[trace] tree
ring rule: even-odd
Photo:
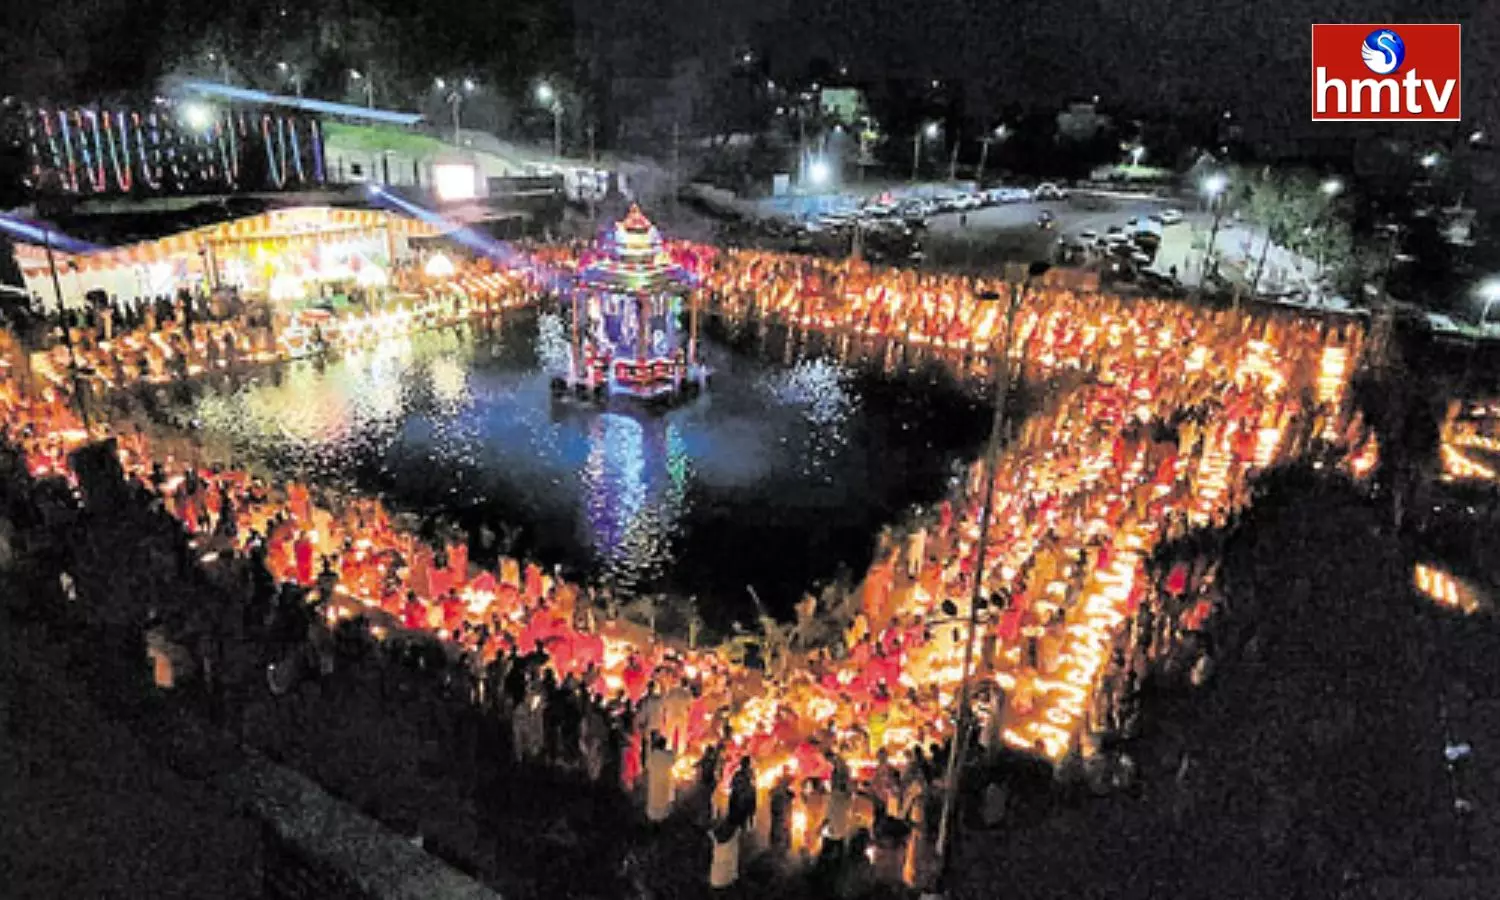
[[[1252,293],[1259,285],[1271,247],[1275,245],[1318,262],[1318,280],[1330,271],[1343,273],[1354,259],[1354,243],[1342,202],[1343,184],[1333,179],[1319,179],[1306,172],[1281,172],[1268,168],[1259,171],[1241,172],[1232,182],[1241,187],[1243,200],[1241,207],[1246,218],[1264,233],[1258,259],[1253,268],[1251,288]]]
[[[711,138],[715,150],[724,147],[736,133],[759,134],[769,125],[770,107],[766,93],[762,88],[763,80],[755,73],[736,68],[720,68],[708,77],[705,108],[699,111],[705,115],[707,128],[703,129]]]

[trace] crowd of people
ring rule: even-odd
[[[166,460],[138,434],[114,434],[127,477],[150,487],[203,550],[248,556],[266,575],[260,602],[271,603],[281,583],[314,599],[325,627],[363,617],[382,638],[404,631],[437,634],[473,674],[475,699],[509,721],[517,758],[553,761],[638,793],[652,822],[670,816],[680,792],[698,784],[716,799],[714,884],[733,882],[742,845],[773,849],[787,859],[844,853],[859,829],[902,838],[895,868],[915,884],[929,873],[960,682],[969,669],[978,716],[963,745],[1030,755],[1107,781],[1129,779],[1129,758],[1104,749],[1137,726],[1139,688],[1157,666],[1171,665],[1201,682],[1212,670],[1214,610],[1223,602],[1211,535],[1245,507],[1254,473],[1325,446],[1366,462],[1376,449],[1345,395],[1364,337],[1356,325],[1030,286],[1021,297],[1010,342],[1002,332],[1011,285],[753,251],[728,251],[693,260],[719,313],[950,350],[967,363],[1004,355],[1027,381],[1062,385],[1009,438],[990,481],[981,459],[943,502],[885,530],[872,566],[853,589],[805,596],[791,624],[767,619],[751,659],[725,646],[699,647],[608,616],[591,586],[571,583],[536,562],[502,556],[492,570],[474,565],[467,539],[436,547],[398,528],[377,500],[339,496],[302,483],[267,484],[242,472]],[[0,385],[6,431],[37,476],[66,475],[68,452],[111,433],[108,422],[81,423],[62,379],[28,384],[9,376]],[[518,303],[541,289],[501,275],[494,295]],[[965,659],[970,620],[978,622],[972,666]],[[497,272],[465,271],[476,286]]]
[[[464,263],[449,279],[426,278],[418,266],[404,265],[392,269],[390,289],[353,288],[343,309],[313,301],[294,311],[276,310],[266,303],[245,303],[234,288],[181,290],[173,296],[98,299],[62,315],[46,313],[38,302],[36,320],[55,337],[39,341],[33,333],[25,343],[43,347],[28,358],[25,368],[60,391],[73,392],[81,381],[98,393],[142,382],[160,383],[303,356],[314,351],[339,350],[529,304],[542,286],[534,274],[520,273],[481,260]]]

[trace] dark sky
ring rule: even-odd
[[[848,61],[856,77],[909,76],[966,81],[965,107],[974,114],[1015,104],[1045,107],[1098,93],[1108,105],[1147,110],[1187,104],[1232,107],[1242,119],[1277,128],[1307,125],[1309,26],[1313,21],[1457,21],[1465,23],[1465,117],[1500,129],[1495,113],[1500,53],[1500,0],[1272,0],[1262,3],[1222,0],[555,0],[570,5],[578,29],[594,34],[595,46],[611,47],[617,74],[654,74],[669,68],[673,58],[700,54],[711,67],[725,61],[734,44],[747,41],[770,54],[777,78],[796,78],[813,58]],[[151,69],[151,53],[188,17],[214,16],[212,8],[185,0],[58,0],[49,4],[0,2],[0,92],[26,93],[58,83],[54,73],[88,67],[100,81],[126,82]],[[421,7],[428,16],[504,0],[432,0]],[[307,13],[375,0],[324,0],[317,6],[286,0]],[[507,54],[502,33],[491,41],[498,56]],[[419,28],[405,39],[423,41]]]
[[[1313,22],[1458,21],[1466,23],[1466,87],[1472,96],[1494,82],[1490,65],[1500,32],[1500,3],[1477,0],[1332,0],[1252,3],[1203,0],[831,0],[799,0],[788,5],[793,26],[780,29],[780,55],[787,59],[818,54],[846,54],[863,61],[862,70],[937,72],[983,85],[983,92],[1010,100],[1032,98],[1045,103],[1098,94],[1131,105],[1201,100],[1252,109],[1281,107],[1288,96],[1296,99],[1293,110],[1306,111],[1310,27]]]
[[[1314,22],[1459,22],[1465,25],[1465,126],[1499,130],[1496,60],[1500,60],[1500,0],[1271,0],[1261,3],[1202,0],[670,0],[574,0],[580,25],[594,28],[604,46],[615,46],[623,65],[658,71],[673,55],[700,53],[711,61],[723,58],[736,41],[749,43],[769,55],[772,74],[781,81],[803,77],[811,61],[848,62],[854,78],[935,77],[964,84],[963,108],[978,119],[1012,106],[1053,107],[1097,94],[1106,106],[1144,113],[1184,107],[1206,110],[1231,109],[1250,131],[1276,133],[1349,127],[1308,122],[1310,27]]]

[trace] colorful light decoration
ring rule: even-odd
[[[68,118],[65,112],[59,111],[57,115],[62,147],[66,154],[67,176],[65,183],[69,191],[76,193],[79,188],[77,165],[72,146],[71,132],[68,125]]]
[[[1414,585],[1418,591],[1442,607],[1455,610],[1471,615],[1481,610],[1486,605],[1482,597],[1469,585],[1445,571],[1427,564],[1419,563],[1414,568]]]
[[[195,129],[155,113],[82,107],[67,109],[40,109],[27,119],[28,143],[33,183],[41,181],[49,170],[57,173],[63,190],[69,193],[131,193],[138,181],[151,191],[184,191],[204,187],[239,188],[242,152],[250,148],[241,140],[247,133],[244,115],[227,112]],[[308,126],[306,144],[295,118],[264,115],[260,131],[269,164],[268,179],[275,188],[308,181],[308,155],[316,182],[325,180],[321,134],[314,122]]]
[[[119,140],[117,141],[116,128],[111,122],[111,118],[106,111],[103,116],[106,141],[116,185],[124,192],[129,192],[133,186],[134,180],[129,160],[129,137],[127,120],[124,112],[117,112],[114,121],[118,122]],[[122,143],[124,148],[124,160],[119,148]]]
[[[1469,418],[1460,418],[1460,404],[1453,403],[1440,430],[1441,442],[1439,450],[1443,481],[1500,481],[1500,471],[1476,458],[1475,454],[1500,454],[1500,439],[1489,436],[1487,425],[1495,421],[1495,410],[1482,406],[1471,409]]]
[[[140,173],[145,184],[152,190],[161,190],[161,171],[153,165],[153,161],[147,151],[146,142],[146,129],[138,112],[131,112],[131,120],[135,126],[140,167]],[[127,156],[129,145],[127,136],[126,143]]]
[[[263,114],[261,124],[261,133],[268,163],[268,174],[276,188],[281,188],[285,186],[287,178],[287,171],[284,132],[277,132],[281,137],[280,153],[278,157],[274,143],[271,122],[271,116]]]
[[[95,110],[84,110],[80,113],[75,112],[75,121],[79,126],[80,134],[86,169],[91,179],[93,189],[97,194],[105,191],[108,186],[106,177],[105,164],[99,124],[99,116]],[[83,121],[89,122],[92,126],[89,130],[82,129]],[[93,140],[91,148],[88,138],[91,132]]]

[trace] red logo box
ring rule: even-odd
[[[1311,112],[1313,121],[1414,121],[1461,122],[1462,78],[1460,24],[1313,24],[1312,31],[1311,84]],[[1379,74],[1381,55],[1375,54],[1373,64],[1367,64],[1363,51],[1366,39],[1383,30],[1394,32],[1405,49],[1398,68],[1386,74]],[[1396,42],[1387,40],[1376,47],[1394,47]]]

